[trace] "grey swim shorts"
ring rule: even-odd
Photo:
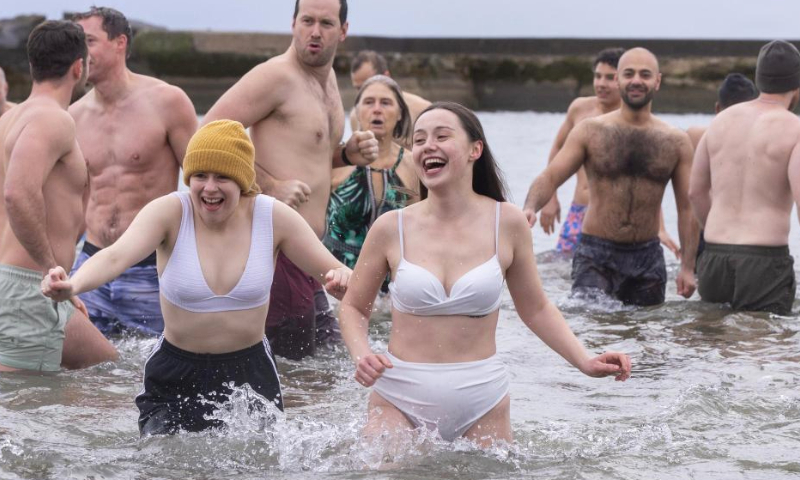
[[[8,265],[0,265],[0,364],[14,368],[38,371],[60,371],[66,322],[75,310],[71,302],[55,303],[41,293],[42,273]]]

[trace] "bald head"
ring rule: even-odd
[[[619,59],[618,70],[621,71],[626,65],[649,66],[651,71],[656,74],[659,73],[659,66],[657,58],[652,52],[642,47],[636,47],[626,51]]]
[[[661,78],[657,59],[653,53],[643,48],[634,48],[625,52],[620,59],[617,72],[617,81],[623,103],[632,110],[639,110],[649,107],[655,93],[659,90]]]

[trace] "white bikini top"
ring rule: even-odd
[[[264,195],[256,196],[253,214],[250,249],[245,269],[236,286],[226,295],[217,295],[212,292],[203,275],[197,249],[192,203],[188,192],[176,192],[182,203],[182,217],[178,236],[169,260],[159,280],[161,293],[169,302],[182,309],[193,312],[216,312],[251,309],[263,305],[268,302],[274,272],[273,251],[273,228],[272,215],[274,198]]]
[[[400,312],[422,316],[459,315],[482,317],[499,309],[504,280],[498,256],[500,204],[498,201],[496,211],[495,240],[496,248],[494,256],[466,273],[454,283],[448,297],[444,287],[437,277],[424,268],[408,261],[404,258],[403,235],[403,210],[398,210],[398,222],[401,258],[394,279],[389,285],[393,307]]]

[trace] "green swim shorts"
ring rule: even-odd
[[[0,364],[14,368],[37,371],[60,371],[66,322],[75,310],[71,302],[61,302],[56,304],[41,293],[42,273],[8,265],[0,265]]]

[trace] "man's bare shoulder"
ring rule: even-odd
[[[137,75],[138,78],[135,86],[136,90],[136,95],[145,98],[152,103],[154,107],[164,114],[173,114],[177,112],[185,111],[189,107],[193,108],[191,101],[186,93],[180,88],[158,79],[142,75]]]
[[[10,152],[18,141],[24,136],[35,139],[36,143],[45,143],[53,147],[62,149],[66,151],[72,148],[74,144],[76,132],[75,122],[72,117],[67,111],[53,103],[47,102],[25,101],[17,106],[13,112],[0,120],[0,131],[3,131],[6,152]]]
[[[428,107],[431,103],[430,101],[418,95],[405,91],[403,91],[403,96],[409,108],[421,110]]]
[[[20,125],[26,128],[46,129],[51,137],[55,133],[75,134],[75,122],[72,116],[66,111],[53,103],[47,102],[24,102],[18,106],[19,110],[16,120]]]
[[[84,95],[69,106],[68,111],[75,119],[79,119],[83,115],[91,111],[95,104],[96,106],[95,93],[94,89],[89,89]]]
[[[591,116],[596,116],[596,112],[598,111],[598,106],[597,97],[593,96],[587,97],[579,97],[572,101],[567,111],[567,115],[575,124],[582,120]]]
[[[668,123],[653,115],[653,126],[656,131],[662,133],[676,144],[683,146],[692,146],[691,136],[684,130]]]
[[[690,139],[694,148],[696,148],[707,129],[707,127],[703,126],[692,126],[687,129],[686,132]]]

